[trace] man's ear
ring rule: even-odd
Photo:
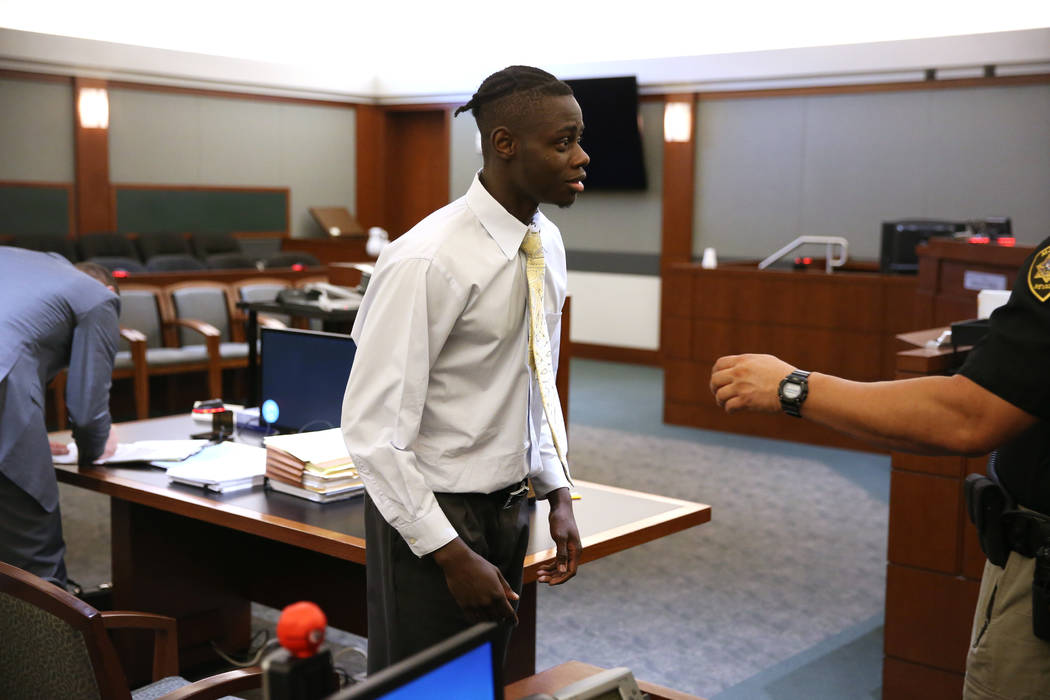
[[[508,127],[500,126],[493,129],[490,136],[490,140],[494,154],[499,158],[505,160],[510,160],[516,154],[517,146],[517,140]]]

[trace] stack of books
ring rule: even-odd
[[[269,436],[263,439],[266,450],[266,462],[265,473],[271,488],[280,492],[323,503],[345,499],[363,491],[363,485],[344,444],[341,429],[335,428],[330,430],[284,435]]]

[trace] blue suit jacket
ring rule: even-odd
[[[96,280],[76,269],[62,256],[0,246],[0,472],[30,495],[49,513],[58,505],[58,490],[47,437],[44,408],[45,386],[64,366],[69,368],[66,393],[67,407],[82,467],[101,455],[110,428],[109,397],[113,364],[119,337],[119,298]]]

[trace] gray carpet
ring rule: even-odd
[[[808,446],[664,425],[661,421],[662,372],[654,368],[573,360],[570,447],[575,477],[713,505],[712,522],[582,566],[577,579],[557,588],[540,587],[537,664],[540,670],[573,658],[602,666],[627,665],[641,678],[717,700],[795,700],[821,698],[868,700],[879,695],[889,464],[887,456]],[[88,587],[110,579],[108,498],[62,485],[61,494],[70,575]],[[354,674],[363,667],[351,647],[363,647],[364,639],[332,629],[328,638],[341,666]],[[255,605],[252,619],[256,630],[274,630],[278,611]]]
[[[736,449],[574,425],[570,450],[574,473],[578,478],[712,504],[712,522],[583,566],[577,579],[558,589],[541,588],[539,603],[538,667],[545,668],[571,657],[601,666],[629,665],[638,677],[703,696],[711,696],[809,648],[827,638],[882,612],[885,580],[886,504],[817,458],[777,457]]]

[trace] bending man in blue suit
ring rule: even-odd
[[[106,269],[89,262],[75,267],[59,255],[0,246],[0,464],[0,559],[64,587],[67,581],[57,483],[45,423],[44,395],[47,384],[60,370],[68,366],[67,407],[81,467],[90,466],[95,459],[113,454],[117,442],[110,432],[109,394],[119,334],[118,321],[120,304],[114,280]]]

